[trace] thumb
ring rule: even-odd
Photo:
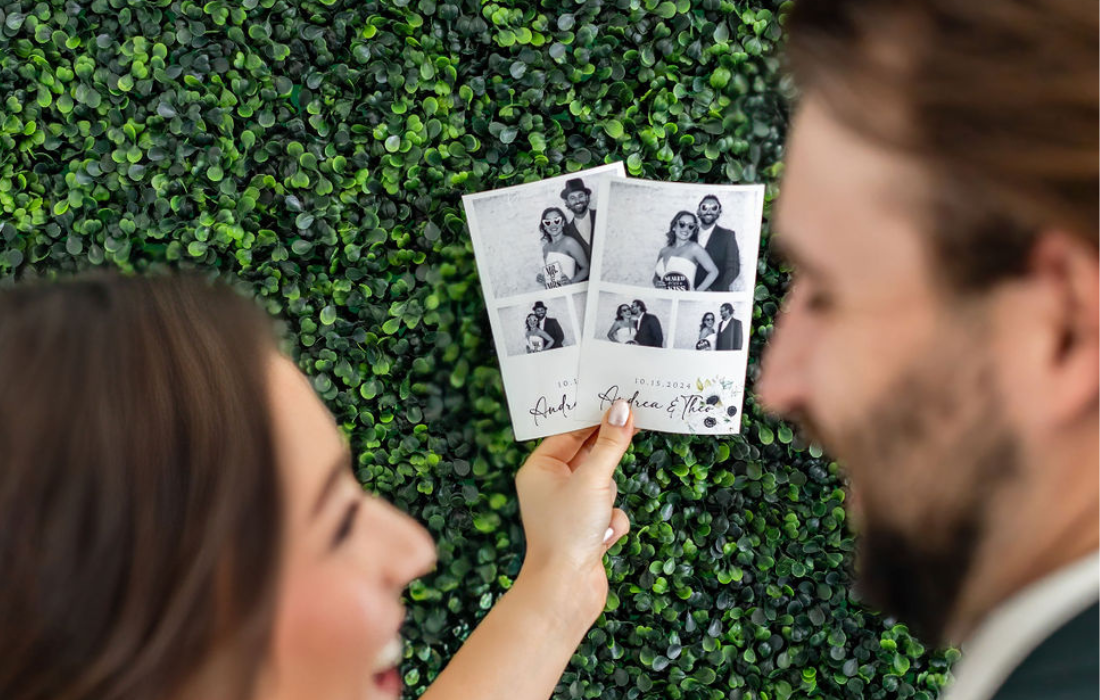
[[[576,470],[576,474],[594,484],[603,485],[610,481],[623,455],[630,444],[634,433],[632,412],[628,403],[622,399],[617,399],[605,414],[591,451],[586,459]]]

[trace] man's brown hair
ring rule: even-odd
[[[224,667],[238,673],[224,697],[244,697],[268,643],[280,546],[280,489],[269,422],[265,368],[276,345],[270,322],[254,303],[224,286],[212,286],[197,277],[130,278],[93,272],[61,283],[25,284],[0,293],[0,611],[0,696],[7,700],[112,700],[175,697],[216,654]]]
[[[822,98],[836,117],[857,131],[908,154],[928,172],[933,189],[929,224],[946,278],[960,289],[980,289],[1004,277],[1022,271],[1038,231],[1058,227],[1098,246],[1098,122],[1100,6],[1095,2],[1076,0],[798,0],[788,18],[787,58],[801,90]]]

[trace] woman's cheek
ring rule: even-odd
[[[375,659],[393,636],[402,618],[399,607],[395,614],[396,601],[389,602],[382,591],[372,592],[368,583],[334,571],[302,578],[289,586],[280,609],[275,644],[280,679],[287,681],[288,694],[280,697],[305,697],[298,692],[308,692],[311,697],[366,698],[372,679]],[[317,691],[326,688],[329,696]]]

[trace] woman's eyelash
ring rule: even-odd
[[[349,506],[341,520],[332,540],[332,546],[334,548],[347,539],[353,529],[361,502],[357,501]]]

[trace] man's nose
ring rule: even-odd
[[[767,411],[779,415],[788,415],[802,408],[806,400],[806,375],[809,343],[802,325],[787,312],[780,314],[764,353],[761,376],[754,387],[757,397]]]

